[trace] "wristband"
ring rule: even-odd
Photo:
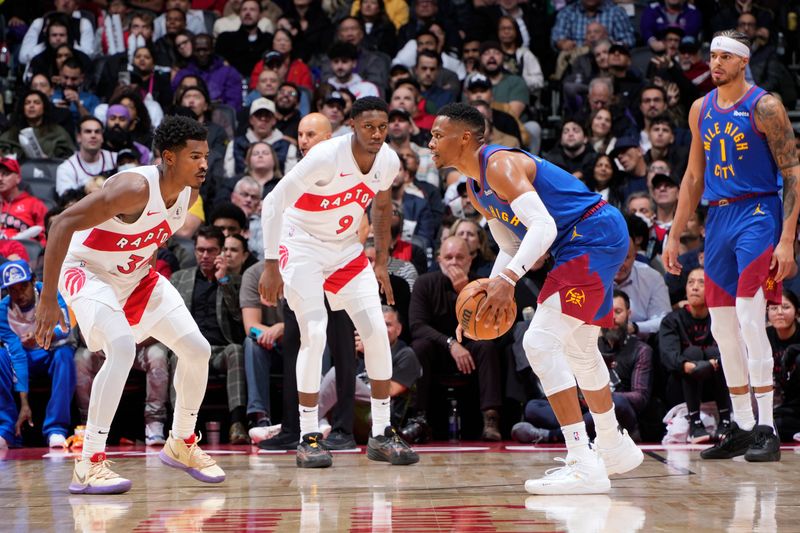
[[[503,272],[499,272],[497,275],[502,279],[509,283],[512,287],[515,287],[516,283],[515,281]]]

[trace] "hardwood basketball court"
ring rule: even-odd
[[[700,461],[698,452],[703,446],[642,446],[646,453],[643,465],[632,473],[614,478],[609,496],[530,496],[523,490],[524,481],[558,465],[552,458],[565,456],[563,447],[475,443],[463,443],[459,446],[433,445],[417,447],[422,458],[417,465],[396,467],[367,460],[362,446],[359,453],[335,453],[333,468],[321,470],[296,469],[294,453],[257,453],[257,448],[224,446],[208,447],[229,477],[220,485],[201,484],[182,472],[160,465],[157,447],[110,447],[111,467],[134,482],[128,494],[113,496],[70,495],[66,490],[72,473],[72,453],[35,449],[0,451],[0,531],[156,532],[161,531],[288,532],[298,531],[417,532],[567,531],[571,533],[600,532],[703,531],[800,531],[800,446],[783,447],[781,463],[751,464],[742,460]]]

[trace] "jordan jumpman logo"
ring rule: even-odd
[[[581,237],[584,235],[578,234],[577,230],[577,226],[574,226],[573,229],[572,236],[570,240],[570,242],[576,238]]]
[[[754,213],[753,211],[753,216],[758,215],[766,215],[766,213],[761,210],[760,203],[758,203],[756,207]]]

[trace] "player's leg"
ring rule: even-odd
[[[598,347],[599,326],[586,324],[581,324],[573,333],[567,344],[566,357],[587,403],[595,426],[597,450],[604,461],[606,470],[609,475],[627,472],[639,466],[643,460],[643,454],[629,436],[627,430],[621,431],[609,384],[609,373]]]
[[[392,374],[392,361],[388,333],[379,296],[379,288],[373,271],[364,257],[365,262],[362,270],[356,275],[340,290],[334,294],[328,293],[331,309],[345,309],[362,341],[367,374],[370,379],[372,427],[368,447],[368,457],[373,460],[388,462],[395,465],[405,465],[419,462],[419,457],[403,440],[391,426],[391,411],[390,382]]]
[[[296,465],[303,468],[324,468],[332,465],[332,455],[321,445],[322,435],[319,430],[318,415],[319,411],[318,400],[322,366],[322,356],[326,345],[327,313],[324,302],[324,294],[321,288],[318,292],[306,291],[302,294],[285,284],[284,291],[288,304],[294,311],[299,327],[301,340],[297,358],[296,369],[301,443],[297,450]]]
[[[706,302],[709,308],[712,335],[718,344],[722,366],[730,396],[733,413],[733,420],[727,433],[712,447],[701,452],[701,459],[726,459],[744,454],[753,442],[755,421],[750,398],[747,351],[736,309],[736,295],[739,273],[734,245],[731,241],[732,229],[737,221],[731,218],[731,206],[712,208],[708,216],[704,266]],[[763,328],[764,320],[763,312],[760,321]]]
[[[94,292],[97,299],[86,297],[73,299],[71,305],[91,350],[103,349],[107,357],[92,384],[87,416],[87,421],[81,457],[75,464],[73,478],[69,488],[71,493],[101,494],[118,493],[128,491],[132,483],[112,472],[108,467],[105,457],[106,440],[135,356],[135,342],[133,332],[110,287],[106,286]],[[82,288],[88,290],[91,280]]]
[[[173,383],[176,395],[172,428],[159,457],[164,464],[183,470],[196,479],[210,483],[219,483],[225,479],[225,473],[210,456],[200,449],[195,431],[198,413],[207,387],[209,361],[211,350],[209,343],[201,333],[179,294],[167,281],[162,279],[158,283],[156,290],[160,292],[163,309],[172,309],[167,312],[153,310],[150,318],[159,317],[147,328],[149,334],[172,351],[177,359]]]
[[[773,365],[772,350],[766,332],[764,320],[768,300],[780,305],[781,299],[781,284],[775,281],[769,267],[774,249],[773,243],[777,243],[780,235],[783,209],[778,197],[757,198],[757,206],[743,206],[740,212],[742,230],[739,234],[736,245],[736,256],[739,269],[736,297],[736,313],[748,354],[748,374],[758,406],[758,423],[755,429],[755,442],[745,455],[746,460],[755,462],[776,461],[780,460],[780,442],[773,422]]]
[[[610,483],[603,464],[598,455],[589,446],[589,439],[578,400],[575,378],[566,359],[565,350],[568,339],[581,322],[560,312],[560,295],[556,292],[540,304],[523,339],[523,346],[531,367],[539,379],[561,427],[568,450],[565,466],[547,473],[543,478],[526,480],[525,489],[532,494],[582,494],[607,492],[610,488]]]

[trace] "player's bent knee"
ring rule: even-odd
[[[576,385],[575,379],[563,355],[563,348],[561,342],[556,336],[530,328],[523,337],[523,347],[532,369],[539,379],[545,394],[549,396],[570,388]]]
[[[388,339],[388,334],[381,308],[372,307],[358,312],[352,318],[364,346],[366,372],[371,380],[391,380],[392,373],[391,350]]]
[[[190,359],[206,365],[211,356],[211,348],[210,344],[198,330],[182,337],[173,343],[173,350],[179,359]]]

